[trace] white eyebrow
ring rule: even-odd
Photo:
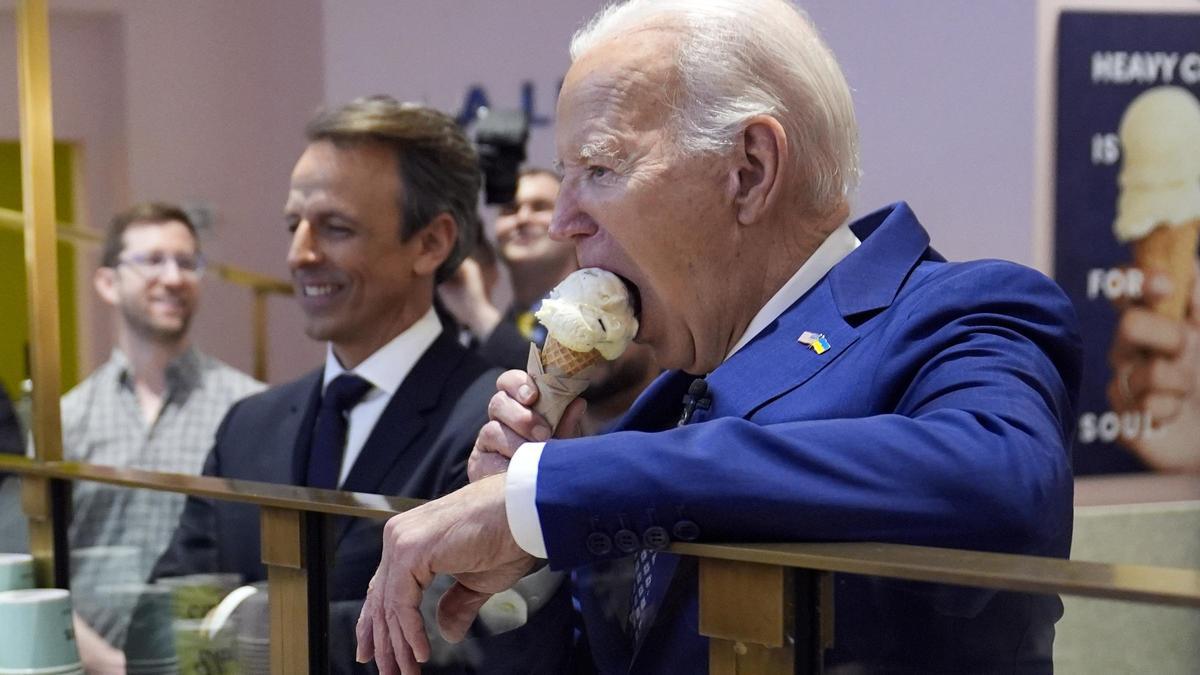
[[[627,167],[628,159],[619,152],[619,145],[615,138],[607,136],[583,144],[580,148],[578,154],[580,159],[587,162],[598,159],[606,159],[613,164],[613,169],[619,172]]]
[[[594,159],[598,157],[613,158],[617,156],[615,139],[610,137],[606,137],[598,140],[590,141],[581,146],[578,153],[580,158],[586,160]]]

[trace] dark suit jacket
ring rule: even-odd
[[[899,204],[864,218],[852,227],[863,243],[759,335],[707,377],[712,402],[685,427],[673,428],[691,377],[676,371],[665,374],[644,393],[617,430],[604,436],[547,443],[539,465],[536,503],[552,567],[576,567],[584,588],[589,574],[621,552],[594,542],[627,526],[640,534],[661,526],[671,538],[732,542],[869,540],[1062,557],[1069,553],[1072,518],[1072,477],[1068,450],[1080,373],[1080,344],[1070,303],[1055,284],[1036,272],[1002,261],[949,264],[928,246],[928,237],[906,205]],[[841,575],[836,578],[835,644],[825,662],[873,672],[1048,672],[1054,622],[1062,613],[1057,597],[1001,593]],[[707,671],[707,641],[698,635],[695,562],[659,553],[650,588],[650,628],[636,647],[586,592],[580,599],[595,664],[603,673],[699,673]],[[821,355],[796,339],[806,331],[824,333],[831,348]]]
[[[486,416],[487,402],[495,391],[496,371],[461,347],[447,330],[427,350],[391,398],[341,489],[431,500],[466,484],[465,462]],[[319,369],[294,382],[276,387],[236,403],[221,423],[203,475],[300,485],[304,483],[309,444],[320,396],[323,370]],[[174,538],[152,573],[155,578],[213,571],[241,573],[248,583],[265,579],[266,569],[262,563],[258,507],[189,496]],[[336,672],[353,672],[353,624],[369,581],[380,561],[383,520],[336,518],[331,529],[334,553],[329,586],[330,599],[336,608],[331,617],[331,651]],[[480,673],[557,672],[536,666],[545,661],[552,669],[565,652],[570,632],[569,596],[564,591],[521,629],[475,641],[486,660]],[[547,656],[538,655],[533,645],[545,641],[557,647]],[[465,673],[477,671],[458,667],[428,672]]]
[[[0,382],[0,453],[22,455],[24,454],[24,442],[21,429],[13,406],[5,390],[2,382]]]

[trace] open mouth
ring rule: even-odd
[[[616,275],[624,285],[628,293],[631,307],[635,317],[640,320],[641,316],[641,301],[640,292],[637,286],[624,276],[617,274]]]

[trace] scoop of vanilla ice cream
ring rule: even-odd
[[[1126,109],[1119,128],[1123,159],[1123,167],[1119,177],[1120,193],[1114,229],[1117,239],[1123,242],[1142,238],[1160,224],[1180,225],[1200,217],[1200,101],[1186,89],[1173,86],[1162,86],[1149,89],[1134,99]]]
[[[570,274],[552,290],[535,315],[546,328],[549,335],[572,351],[586,352],[596,349],[605,359],[612,360],[620,356],[636,334],[638,325],[627,288],[617,275],[599,268],[584,268]]]

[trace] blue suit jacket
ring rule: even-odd
[[[551,566],[576,568],[585,589],[591,572],[622,552],[594,544],[626,527],[640,534],[657,525],[669,532],[715,542],[870,540],[1064,557],[1069,553],[1072,517],[1072,477],[1068,448],[1080,372],[1080,344],[1070,303],[1054,283],[1032,270],[1000,260],[950,264],[937,254],[910,209],[901,202],[852,225],[863,244],[757,337],[707,377],[713,404],[691,425],[673,428],[690,376],[669,371],[647,390],[613,434],[548,443],[539,465],[537,504]],[[1057,597],[976,591],[842,575],[836,580],[836,642],[825,663],[948,672],[1048,670],[1054,622],[1062,613]],[[698,634],[695,565],[660,553],[651,594],[653,625],[636,648],[585,591],[581,598],[588,640],[600,672],[706,673],[707,643]],[[805,331],[824,333],[831,348],[822,355],[796,340]]]

